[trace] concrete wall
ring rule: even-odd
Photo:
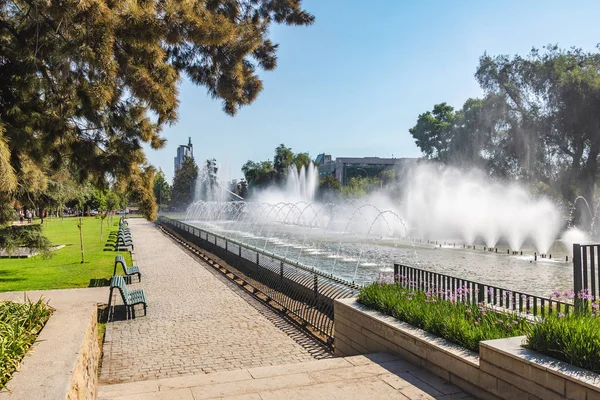
[[[553,399],[600,400],[600,376],[521,347],[525,337],[519,337],[487,341],[480,343],[480,354],[475,353],[436,336],[361,305],[354,299],[335,300],[334,311],[334,343],[336,356],[344,356],[378,352],[388,352],[398,354],[415,364],[421,366],[470,393],[482,399]]]
[[[0,391],[0,400],[7,399],[13,400],[46,399],[95,399],[97,389],[99,350],[97,338],[97,305],[77,303],[68,304],[58,301],[52,305],[57,308],[40,333],[37,340],[22,361],[19,369],[7,384],[8,390]]]
[[[95,399],[97,391],[99,370],[98,372],[100,353],[98,341],[97,312],[97,307],[94,307],[94,311],[90,317],[88,325],[72,376],[66,398],[70,400],[79,399]]]

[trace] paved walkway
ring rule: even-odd
[[[99,387],[99,400],[165,400],[169,399],[186,400],[218,399],[275,400],[283,399],[290,400],[321,399],[333,400],[372,399],[410,399],[414,400],[439,399],[445,400],[458,399],[474,399],[456,387],[405,361],[384,353],[314,361],[297,364],[268,367],[262,367],[205,375],[138,382]]]
[[[135,247],[136,261],[142,271],[142,283],[133,278],[132,288],[144,288],[148,301],[148,314],[144,317],[142,311],[136,311],[137,319],[112,322],[107,325],[100,382],[106,384],[164,378],[256,367],[294,363],[313,360],[310,350],[300,344],[276,326],[258,307],[254,306],[232,290],[222,279],[210,271],[210,267],[190,255],[151,224],[142,219],[128,219]]]

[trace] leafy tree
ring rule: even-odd
[[[155,199],[157,200],[157,204],[159,208],[159,211],[164,208],[169,206],[169,204],[171,201],[171,188],[165,178],[164,172],[161,169],[155,174],[153,190]]]
[[[181,168],[177,169],[175,173],[172,189],[172,205],[180,209],[185,209],[191,204],[194,199],[195,187],[198,174],[198,167],[192,157],[185,157]]]
[[[342,194],[349,197],[360,197],[374,192],[381,189],[382,184],[380,179],[376,177],[352,177],[345,187],[342,188]]]
[[[331,175],[327,175],[326,177],[320,180],[318,189],[317,194],[317,198],[322,201],[331,202],[338,198],[342,190],[342,185],[335,177]]]
[[[562,195],[570,199],[579,193],[592,202],[598,171],[598,160],[600,151],[600,53],[573,48],[566,51],[555,46],[548,46],[542,52],[534,48],[527,57],[501,55],[493,57],[486,54],[481,57],[476,77],[486,92],[504,99],[507,110],[505,124],[509,126],[507,133],[513,144],[512,155],[518,164],[517,171],[527,177],[533,177],[542,182],[558,181]]]
[[[416,144],[421,150],[427,158],[441,161],[445,161],[448,155],[449,148],[449,144],[451,140],[453,124],[456,117],[453,107],[445,103],[441,103],[434,106],[432,113],[428,111],[418,116],[417,124],[409,130],[414,139]]]
[[[295,158],[294,154],[291,148],[286,147],[284,144],[280,144],[275,150],[275,154],[273,162],[273,166],[275,170],[276,174],[276,179],[280,182],[284,180],[286,176],[289,167],[294,164]]]
[[[273,182],[275,178],[276,174],[272,161],[264,161],[260,162],[248,161],[242,167],[242,171],[244,175],[249,187],[252,189],[263,187]]]
[[[112,217],[116,209],[118,208],[119,204],[119,198],[117,194],[112,190],[109,190],[106,195],[106,208],[109,213],[109,218],[108,222],[110,226],[110,224],[112,220]]]
[[[294,156],[294,161],[293,163],[299,171],[303,166],[308,169],[308,167],[312,161],[309,155],[309,153],[299,153]]]
[[[379,178],[383,186],[386,186],[395,183],[397,179],[397,171],[392,169],[386,169],[388,170],[384,170],[379,173]]]
[[[45,190],[43,179],[67,162],[80,183],[89,179],[100,187],[105,187],[107,178],[128,181],[123,187],[141,189],[140,183],[148,185],[136,195],[145,206],[147,215],[152,215],[151,199],[153,180],[142,147],[145,142],[155,149],[163,147],[165,140],[159,135],[163,127],[177,120],[178,84],[184,76],[196,84],[206,87],[211,96],[222,101],[225,112],[233,116],[239,108],[254,101],[262,89],[260,70],[273,70],[277,65],[276,46],[269,38],[270,24],[310,25],[314,17],[302,9],[300,0],[176,1],[69,1],[15,0],[0,3],[0,99],[0,196],[3,206],[14,199],[27,199],[22,194],[32,191],[41,192]]]
[[[273,162],[269,160],[260,162],[250,161],[246,162],[242,168],[245,178],[250,189],[253,190],[273,184],[280,184],[284,182],[287,176],[289,166],[293,166],[300,170],[302,166],[307,167],[312,161],[308,153],[302,153],[294,154],[291,148],[286,147],[283,143],[275,149],[275,154]]]

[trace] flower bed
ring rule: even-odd
[[[24,303],[18,303],[6,301],[0,303],[0,389],[4,388],[13,373],[18,367],[21,360],[35,340],[51,314],[52,309],[41,299],[35,303],[28,302]]]
[[[443,293],[415,291],[409,291],[395,284],[377,282],[365,287],[358,296],[359,303],[392,316],[421,329],[439,336],[473,351],[479,352],[479,341],[519,336],[525,334],[531,324],[527,320],[516,315],[492,311],[487,307],[463,303],[456,300],[465,289],[457,289],[458,293]]]
[[[538,323],[534,324],[527,332],[527,347],[586,370],[600,373],[600,298],[595,298],[584,291],[577,296],[583,300],[582,309],[577,313],[552,313]],[[552,297],[573,299],[573,292],[554,292]]]

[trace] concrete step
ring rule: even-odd
[[[361,399],[464,399],[471,398],[454,386],[431,374],[395,356],[384,353],[321,360],[277,366],[270,366],[214,373],[100,386],[97,397],[101,400],[158,400],[175,399],[179,400],[242,399],[270,400],[281,399],[301,400],[312,399],[338,399],[342,400]]]

